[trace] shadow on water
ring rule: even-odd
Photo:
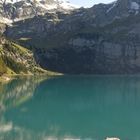
[[[51,78],[43,81],[38,78],[17,79],[6,85],[4,85],[3,90],[5,92],[0,94],[0,102],[2,111],[0,121],[0,138],[14,140],[26,139],[27,140],[66,140],[70,139],[93,140],[102,140],[108,136],[111,137],[115,136],[127,140],[136,140],[140,139],[140,120],[139,122],[140,114],[140,76],[63,76],[61,77]]]

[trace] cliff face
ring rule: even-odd
[[[108,5],[102,4],[96,5],[91,8],[87,9],[83,9],[83,8],[75,10],[73,12],[65,14],[61,12],[47,13],[45,15],[26,20],[23,22],[17,22],[11,27],[6,31],[7,36],[11,37],[19,41],[29,47],[35,50],[35,57],[38,63],[42,66],[51,70],[66,73],[98,73],[102,74],[119,73],[140,73],[140,19],[140,0],[119,0]]]

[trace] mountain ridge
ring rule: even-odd
[[[140,44],[140,7],[139,9],[140,1],[138,0],[119,0],[109,4],[99,4],[87,9],[83,8],[75,9],[69,13],[65,13],[60,11],[56,11],[52,13],[48,13],[36,17],[13,23],[13,26],[7,28],[5,33],[8,37],[13,39],[17,41],[35,52],[35,59],[41,66],[50,70],[59,72],[63,73],[76,74],[82,73],[91,74],[121,74],[128,73],[126,74],[139,73],[140,71],[140,62],[139,64],[140,56],[139,46]]]
[[[17,1],[10,0],[6,1],[8,0],[3,1],[1,0],[0,3],[0,16],[1,22],[5,23],[6,24],[12,25],[13,22],[18,22],[16,21],[24,20],[29,18],[33,18],[34,16],[43,15],[46,13],[57,11],[60,11],[66,13],[71,11],[78,7],[75,7],[77,6],[71,4],[67,1],[63,0],[15,0]]]

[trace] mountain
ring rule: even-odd
[[[0,0],[0,16],[1,22],[8,24],[12,24],[14,22],[18,21],[23,20],[34,17],[34,16],[43,15],[46,13],[57,11],[60,11],[65,13],[69,12],[74,9],[76,8],[76,6],[71,4],[67,1],[63,0]]]
[[[79,73],[94,74],[125,74],[140,73],[140,31],[140,0],[119,0],[108,4],[99,4],[87,9],[82,8],[76,9],[66,13],[62,11],[47,12],[43,15],[36,16],[32,18],[27,19],[23,21],[14,22],[12,26],[7,28],[5,35],[17,41],[28,48],[34,51],[36,60],[41,66],[50,70],[66,73],[79,74]]]

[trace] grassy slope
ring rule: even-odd
[[[9,41],[5,41],[7,42],[3,44],[0,44],[0,78],[1,76],[0,81],[1,81],[5,78],[2,78],[2,75],[21,75],[32,75],[37,74],[35,75],[41,74],[52,75],[56,75],[57,73],[52,72],[42,69],[41,67],[37,65],[34,59],[33,54],[31,51],[15,43]]]

